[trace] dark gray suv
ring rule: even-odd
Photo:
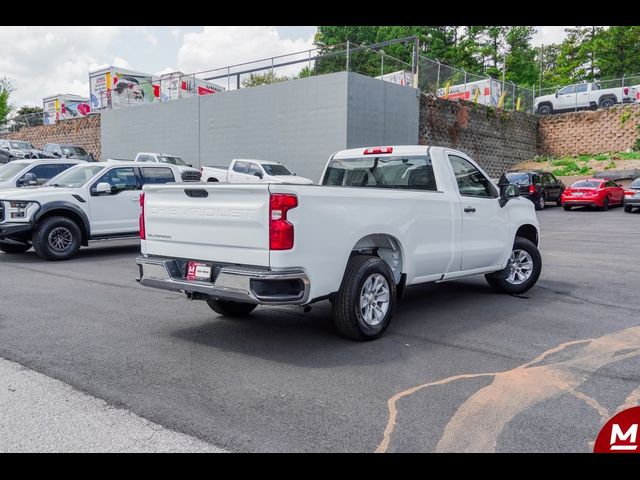
[[[65,144],[49,143],[44,146],[44,151],[50,154],[56,158],[65,158],[92,162],[96,161],[93,154],[89,153],[82,147],[70,144]]]

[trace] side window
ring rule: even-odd
[[[262,174],[262,172],[260,168],[257,164],[252,163],[248,164],[250,165],[248,173],[251,175]]]
[[[449,159],[453,168],[460,194],[464,196],[492,198],[498,197],[498,193],[489,179],[488,179],[472,164],[464,158],[454,155],[449,155]]]
[[[576,87],[576,92],[579,93],[583,93],[587,92],[588,86],[587,84],[581,84]]]
[[[141,162],[148,162],[149,160],[149,156],[147,155],[140,155],[138,161]]]
[[[115,168],[102,175],[93,185],[91,189],[92,193],[95,191],[97,184],[105,182],[110,184],[112,196],[126,190],[137,190],[140,188],[133,168]]]
[[[610,180],[606,182],[605,186],[608,187],[615,187],[618,185],[612,180]]]
[[[600,90],[600,88],[601,88],[599,84],[592,84],[591,90],[593,91]]]
[[[568,86],[561,89],[558,93],[559,95],[574,94],[575,92],[575,85],[571,85],[573,86]]]
[[[172,170],[169,168],[160,168],[144,167],[141,168],[142,176],[142,180],[143,184],[162,184],[172,182],[176,182]]]
[[[53,150],[53,145],[51,144],[47,144],[46,146],[45,144],[44,151],[48,152]]]
[[[545,172],[542,176],[542,183],[545,185],[549,185],[555,183],[550,174],[546,173]]]
[[[249,165],[247,162],[237,162],[234,164],[233,171],[235,172],[244,174],[248,173]]]
[[[74,164],[58,164],[58,172],[60,173],[76,165]]]
[[[38,165],[31,169],[28,173],[32,173],[35,174],[37,181],[37,185],[41,185],[58,174],[59,173],[58,166],[54,164],[48,165]]]

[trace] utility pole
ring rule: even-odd
[[[541,45],[540,54],[540,90],[542,90],[543,74],[543,62],[544,48],[544,44]]]

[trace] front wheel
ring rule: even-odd
[[[334,324],[341,335],[350,339],[361,341],[373,340],[381,336],[389,325],[396,306],[396,287],[393,275],[388,265],[379,257],[371,255],[357,255],[350,258],[341,284],[336,297],[332,299],[332,313]]]
[[[609,208],[609,201],[608,197],[604,199],[602,207],[601,207],[603,211],[607,211]]]
[[[572,208],[572,206],[568,205],[563,205],[563,209],[566,211],[570,211]]]
[[[55,261],[60,260],[66,260],[76,255],[81,246],[81,231],[77,224],[72,220],[66,217],[55,216],[47,218],[38,224],[33,234],[32,241],[33,247],[36,253],[41,257],[47,260]]]
[[[227,317],[241,317],[249,314],[258,306],[255,304],[245,303],[221,300],[209,298],[207,299],[207,303],[214,312]]]
[[[632,211],[632,206],[630,205],[625,205],[624,207],[624,211],[628,213],[631,213]]]
[[[553,111],[551,106],[547,104],[543,104],[545,105],[540,106],[538,110],[538,114],[541,115],[548,115],[552,113]]]
[[[30,249],[32,245],[26,244],[15,244],[1,243],[0,241],[0,251],[11,254],[19,254],[24,253]]]
[[[500,271],[485,275],[487,282],[496,290],[503,293],[516,294],[520,294],[525,292],[534,286],[540,276],[542,265],[542,260],[538,249],[531,241],[520,237],[516,237],[509,260],[507,267]]]

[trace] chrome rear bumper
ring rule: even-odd
[[[137,281],[144,286],[166,290],[186,292],[196,292],[217,299],[257,304],[275,305],[288,304],[305,304],[308,300],[310,289],[309,279],[304,271],[297,269],[278,271],[239,266],[227,266],[216,268],[217,274],[212,282],[188,280],[184,277],[183,261],[171,258],[138,256],[136,262],[139,267],[139,277]]]

